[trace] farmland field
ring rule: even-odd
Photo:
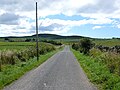
[[[7,49],[12,50],[19,50],[24,49],[30,46],[35,46],[35,42],[0,42],[0,50],[9,50]]]
[[[97,39],[91,39],[96,45],[100,45],[107,46],[111,47],[116,45],[120,45],[120,40],[118,39],[99,39],[101,40]],[[61,39],[60,41],[66,44],[70,44],[77,43],[82,39]]]
[[[105,39],[101,40],[94,40],[95,44],[98,45],[109,46],[112,47],[110,46],[120,45],[120,40],[115,39],[117,40],[112,39],[108,40]]]
[[[36,55],[36,47],[35,42],[0,42],[0,60],[2,64],[15,64],[17,60],[18,61],[25,61],[30,59],[31,58],[35,57]],[[39,51],[39,55],[42,54],[44,54],[53,50],[55,50],[55,49],[54,45],[46,43],[44,43],[40,42],[38,46],[39,46],[39,50],[37,51]]]

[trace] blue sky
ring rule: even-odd
[[[9,36],[26,36],[35,34],[35,1],[39,2],[38,3],[38,17],[39,33],[48,33],[52,34],[65,35],[65,36],[70,35],[77,35],[89,37],[98,38],[107,38],[118,37],[120,38],[120,0],[108,0],[110,1],[104,0],[28,0],[24,0],[24,2],[21,0],[1,0],[0,3],[0,37]]]

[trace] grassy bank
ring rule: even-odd
[[[96,60],[93,58],[89,56],[86,56],[82,54],[78,51],[76,51],[72,49],[72,50],[78,61],[86,73],[91,82],[95,84],[100,90],[120,90],[120,76],[116,75],[117,74],[110,73],[110,72],[107,66],[104,64],[100,62],[97,61],[99,60]]]
[[[17,64],[13,65],[6,65],[2,67],[2,72],[0,72],[0,89],[1,89],[5,86],[9,84],[15,80],[16,80],[23,75],[25,75],[23,74],[38,66],[44,62],[58,51],[61,49],[54,51],[46,53],[47,54],[41,55],[40,54],[40,58],[38,62],[36,59],[36,58],[31,59],[26,62],[21,62]]]

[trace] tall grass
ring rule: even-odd
[[[84,54],[79,53],[79,51],[72,50],[74,54],[78,60],[78,61],[83,68],[84,70],[87,74],[87,75],[91,82],[92,82],[96,85],[97,85],[100,90],[120,90],[120,76],[119,76],[116,74],[111,73],[109,70],[109,69],[105,63],[104,65],[102,60],[101,62],[102,59],[98,58],[94,58],[90,56],[82,55]],[[99,53],[95,52],[95,54],[99,56],[99,55],[103,55],[102,53],[98,52]]]
[[[113,73],[117,75],[120,75],[120,54],[119,53],[111,52],[101,52],[100,50],[93,48],[92,50],[91,48],[90,55],[94,58],[95,58],[97,62],[100,62],[106,65],[109,69],[110,73]]]
[[[24,62],[30,59],[31,58],[35,57],[36,55],[36,47],[34,46],[30,46],[25,49],[20,51],[7,50],[3,50],[1,53],[0,59],[2,64],[4,65],[5,64],[9,64],[13,65],[19,61],[24,61]],[[41,55],[51,51],[55,50],[54,46],[50,44],[40,43],[39,46],[39,55]]]
[[[15,63],[15,58],[14,60],[15,53],[13,51],[7,50],[9,51],[5,51],[1,52],[1,58],[2,64],[9,64],[14,65]]]

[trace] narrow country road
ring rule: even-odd
[[[10,85],[4,88],[4,90],[96,90],[96,88],[92,85],[91,84],[88,80],[86,76],[80,66],[76,59],[71,51],[70,52],[69,46],[66,46],[63,51],[61,51],[57,53],[44,63],[37,68],[27,73],[18,80],[16,81]]]

